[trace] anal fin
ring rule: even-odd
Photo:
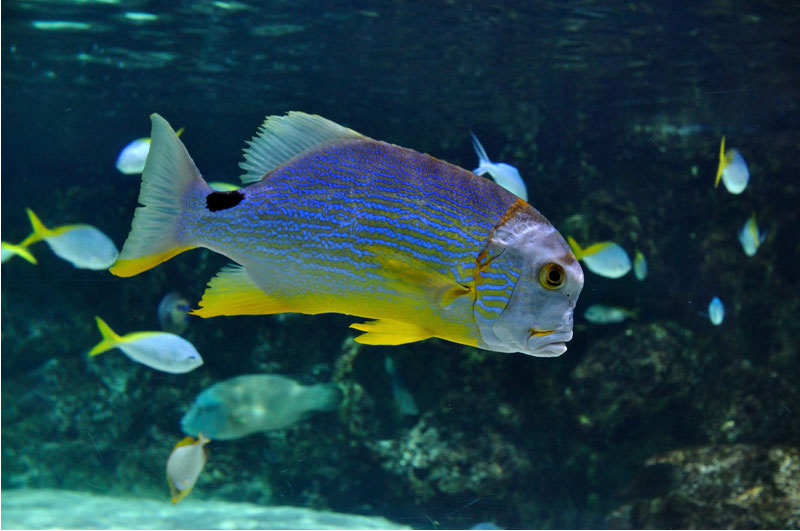
[[[363,323],[354,323],[349,327],[366,333],[355,337],[357,343],[373,345],[397,345],[415,342],[434,337],[432,332],[416,325],[389,319],[377,319],[379,320],[370,321]]]
[[[225,315],[248,315],[271,314],[296,311],[285,302],[272,297],[260,289],[252,280],[243,266],[227,266],[220,271],[210,282],[199,304],[200,308],[192,310],[190,313],[204,318]]]

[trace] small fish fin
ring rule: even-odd
[[[121,342],[122,338],[112,330],[106,322],[99,317],[95,315],[96,322],[103,339],[89,351],[88,356],[95,356],[105,352],[114,348]]]
[[[393,256],[383,255],[379,260],[382,266],[382,270],[387,276],[392,277],[399,281],[408,289],[420,291],[432,301],[446,307],[459,297],[472,293],[472,288],[458,283],[453,277],[432,270],[416,263],[408,257]]]
[[[259,181],[267,174],[280,165],[300,154],[310,150],[339,140],[354,139],[366,139],[366,137],[357,132],[339,125],[320,116],[292,111],[285,116],[270,116],[266,118],[253,139],[247,142],[248,146],[244,151],[244,160],[239,166],[248,172],[240,177],[245,184]]]
[[[147,270],[184,251],[197,247],[197,243],[179,235],[179,229],[185,197],[200,187],[202,195],[213,192],[203,179],[183,144],[165,119],[155,113],[150,116],[152,125],[151,134],[151,145],[144,171],[138,202],[144,206],[136,208],[130,233],[115,264],[109,269],[112,274],[124,277],[132,276]]]
[[[297,311],[283,301],[274,298],[258,288],[249,276],[243,266],[226,266],[211,280],[199,304],[200,308],[192,310],[190,314],[205,318],[223,315],[248,315],[271,314]]]
[[[176,136],[180,137],[183,132],[185,131],[185,127],[182,127],[178,129],[175,134],[176,134]]]
[[[472,142],[473,147],[477,154],[479,159],[479,164],[478,168],[473,172],[480,175],[484,175],[478,171],[483,169],[484,173],[488,171],[485,164],[492,164],[485,150],[480,142],[474,132],[470,131]]]
[[[171,493],[171,501],[173,505],[177,504],[179,502],[187,496],[188,496],[193,488],[193,485],[183,490],[178,490],[172,482],[168,476],[167,480]]]
[[[45,226],[31,208],[26,208],[26,212],[32,227],[33,232],[20,244],[22,247],[26,247],[34,243],[41,241],[52,234],[52,231]]]
[[[349,327],[366,333],[353,338],[358,343],[372,345],[397,345],[415,342],[434,337],[434,333],[416,325],[388,319],[379,319],[377,320],[351,324]]]
[[[37,265],[37,260],[28,249],[24,246],[20,244],[12,244],[5,242],[0,242],[2,249],[8,250],[14,255],[19,256],[34,265]]]
[[[175,449],[180,447],[187,446],[195,444],[199,441],[202,441],[202,436],[201,434],[198,440],[190,436],[188,436],[181,440],[177,442],[173,449]],[[205,443],[200,442],[203,444]],[[208,440],[205,441],[208,442]]]
[[[723,170],[727,166],[728,162],[725,155],[725,141],[726,137],[723,135],[720,146],[719,161],[715,181],[714,187],[717,188],[719,184]]]
[[[567,235],[567,241],[570,247],[578,260],[582,259],[584,255],[583,254],[583,250],[576,240],[571,236]]]

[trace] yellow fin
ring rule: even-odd
[[[111,329],[107,323],[97,316],[95,316],[96,322],[99,330],[104,339],[93,347],[89,352],[89,356],[95,356],[112,349],[118,345],[122,338]]]
[[[421,291],[433,302],[445,307],[451,304],[457,298],[471,293],[472,289],[459,283],[453,278],[445,274],[440,273],[425,266],[408,257],[381,256],[379,260],[382,266],[383,273],[400,281],[409,289]]]
[[[28,249],[24,246],[20,244],[12,244],[5,242],[1,242],[2,249],[8,250],[16,255],[21,257],[35,266],[38,263],[36,259]]]
[[[113,266],[109,268],[109,272],[116,276],[123,277],[129,277],[150,269],[161,263],[166,261],[178,254],[194,248],[194,246],[183,247],[170,249],[161,253],[126,259],[117,259]]]
[[[726,137],[723,135],[720,147],[719,160],[718,168],[716,174],[714,187],[717,188],[721,178],[722,172],[728,163],[725,154],[725,141]]]
[[[49,236],[50,236],[51,232],[41,221],[35,213],[29,208],[25,209],[34,232],[26,238],[20,245],[26,247],[32,244],[40,241]]]
[[[349,327],[366,333],[355,337],[357,343],[372,345],[397,345],[415,342],[434,337],[434,333],[416,325],[388,319],[377,319],[379,320],[370,321],[363,323],[354,323]]]
[[[229,266],[222,269],[210,282],[199,304],[200,308],[190,311],[191,314],[205,318],[223,315],[248,315],[271,314],[297,311],[285,302],[272,297],[256,286],[242,266]]]
[[[570,247],[578,260],[580,260],[583,256],[583,250],[576,240],[571,236],[567,235],[567,241]]]

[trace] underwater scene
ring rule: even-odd
[[[2,3],[2,528],[212,528],[335,529],[800,528],[800,182],[793,167],[800,144],[800,9],[790,2],[524,1],[9,0]]]

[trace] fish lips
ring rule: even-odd
[[[557,331],[546,334],[532,334],[527,343],[529,353],[538,357],[556,357],[560,356],[566,352],[567,348],[565,343],[571,340],[573,336],[573,332],[571,328],[567,331]]]

